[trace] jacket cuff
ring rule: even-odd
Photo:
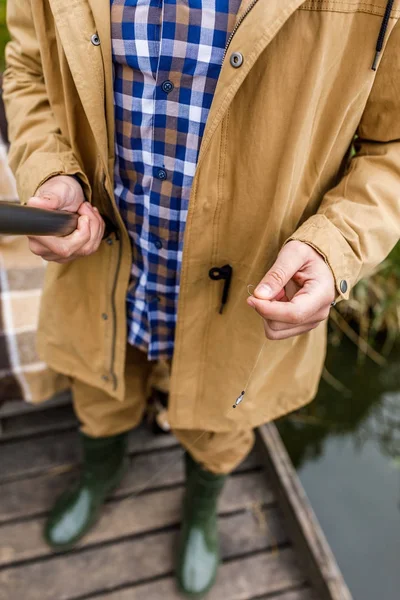
[[[83,189],[86,200],[91,201],[91,188],[88,179],[71,153],[61,153],[58,155],[51,154],[44,152],[34,152],[23,164],[18,170],[16,174],[17,186],[18,193],[21,203],[25,204],[30,197],[34,195],[39,187],[52,177],[59,175],[71,175],[77,177]]]
[[[330,268],[333,274],[338,295],[336,301],[349,298],[350,290],[357,282],[361,267],[360,263],[345,238],[339,230],[325,215],[318,214],[311,217],[295,231],[295,232],[285,243],[295,240],[300,241],[309,245],[315,249],[324,259]]]

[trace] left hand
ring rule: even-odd
[[[320,323],[328,318],[331,305],[336,295],[334,278],[331,270],[321,255],[305,242],[291,241],[286,244],[281,251],[276,261],[254,291],[254,295],[248,298],[247,303],[257,311],[263,319],[266,337],[272,340],[281,340],[305,333],[317,327]]]

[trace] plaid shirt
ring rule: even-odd
[[[149,360],[171,357],[173,350],[184,233],[190,193],[202,137],[221,67],[223,54],[228,37],[234,25],[241,0],[132,0],[111,0],[112,38],[116,132],[115,197],[132,242],[134,259],[127,298],[128,342],[147,352]]]

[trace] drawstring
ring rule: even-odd
[[[385,38],[390,17],[394,2],[394,0],[388,0],[386,7],[379,34],[376,47],[376,51],[372,67],[372,70],[376,71],[379,60],[382,50]]]

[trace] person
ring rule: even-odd
[[[253,428],[302,406],[315,396],[325,356],[327,318],[332,303],[348,298],[353,285],[381,262],[400,238],[400,5],[399,1],[265,0],[113,0],[109,3],[86,0],[8,0],[8,23],[12,41],[7,46],[4,91],[11,143],[9,160],[16,177],[21,201],[33,206],[79,213],[78,228],[66,238],[30,238],[31,251],[49,261],[41,312],[39,348],[43,360],[72,379],[75,412],[82,424],[83,473],[76,487],[62,496],[51,513],[45,531],[47,542],[57,549],[70,547],[92,526],[108,493],[119,483],[123,472],[126,433],[141,421],[149,383],[157,369],[170,370],[168,416],[174,434],[186,450],[186,488],[176,574],[180,586],[189,595],[205,593],[214,583],[219,559],[216,526],[216,503],[226,477],[253,447]]]

